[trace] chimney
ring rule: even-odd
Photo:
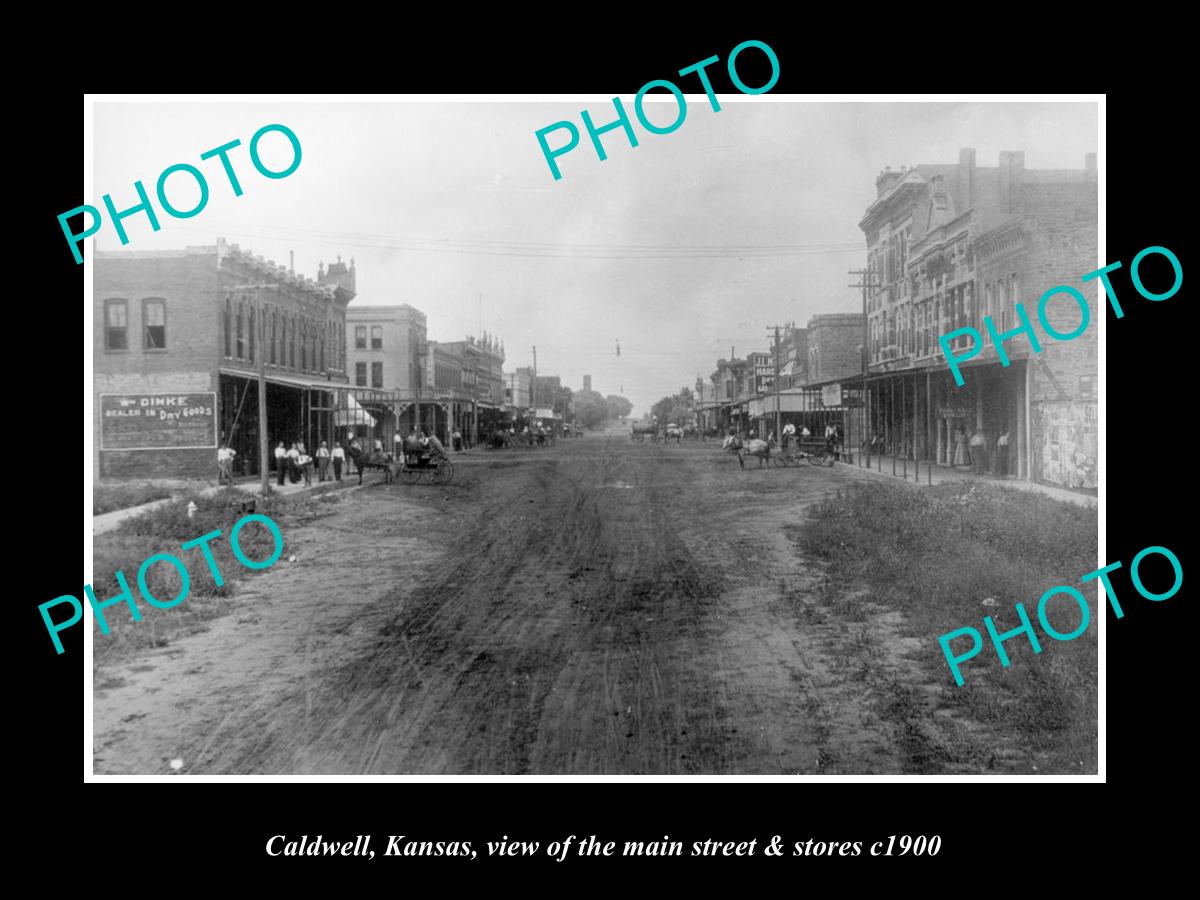
[[[289,274],[294,274],[294,251],[289,250]]]
[[[1002,212],[1010,213],[1014,211],[1014,193],[1023,180],[1024,156],[1024,151],[1000,151],[999,157],[1000,204]]]
[[[976,151],[972,148],[961,148],[959,155],[959,166],[960,208],[966,210],[974,207],[976,196],[975,169],[976,163]]]

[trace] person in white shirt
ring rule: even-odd
[[[796,431],[795,425],[793,423],[789,423],[782,429],[782,449],[787,450],[789,446],[791,438],[795,435]]]
[[[297,456],[296,463],[303,477],[306,486],[311,486],[311,476],[313,465],[313,458],[306,453],[303,443],[298,444],[299,451]]]
[[[331,456],[326,441],[322,441],[316,453],[319,478],[319,482],[325,482],[328,478],[328,472]]]
[[[217,454],[218,464],[218,478],[219,484],[233,484],[232,467],[232,461],[237,452],[230,448],[227,442],[223,442]]]
[[[292,445],[286,454],[289,468],[289,478],[292,483],[298,483],[300,479],[299,462],[300,454],[298,441]]]
[[[331,452],[331,458],[333,466],[335,480],[340,482],[342,479],[342,469],[345,458],[345,450],[339,442]]]
[[[1007,423],[1003,428],[997,440],[996,465],[996,474],[1000,477],[1007,477],[1009,444],[1010,438]]]
[[[287,452],[284,442],[280,440],[274,452],[276,462],[277,472],[277,482],[279,486],[283,486],[287,467]]]

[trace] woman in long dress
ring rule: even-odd
[[[967,438],[964,430],[959,426],[954,433],[954,448],[953,465],[956,467],[969,465],[967,449]]]

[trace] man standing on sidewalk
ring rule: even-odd
[[[974,467],[975,474],[980,475],[984,474],[987,470],[985,459],[986,447],[987,442],[981,426],[977,426],[969,441],[970,453]]]
[[[1008,460],[1009,444],[1010,438],[1007,423],[1003,427],[1001,433],[997,439],[996,458],[996,475],[1002,478],[1006,478],[1008,474]]]
[[[279,487],[284,485],[286,466],[287,468],[287,451],[283,441],[280,440],[274,452],[277,470],[278,483]]]

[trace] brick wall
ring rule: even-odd
[[[94,477],[213,477],[216,469],[216,450],[100,451],[100,393],[156,393],[217,391],[218,339],[220,332],[217,298],[218,280],[216,247],[174,255],[108,258],[98,253],[94,264],[93,395],[94,410],[92,463]],[[143,299],[165,299],[165,349],[147,349],[143,338],[144,320]],[[106,345],[106,300],[127,300],[127,350],[109,350]]]
[[[863,341],[863,318],[861,314],[815,315],[807,324],[807,337],[809,356],[808,383],[818,383],[861,375],[861,358],[859,349]]]

